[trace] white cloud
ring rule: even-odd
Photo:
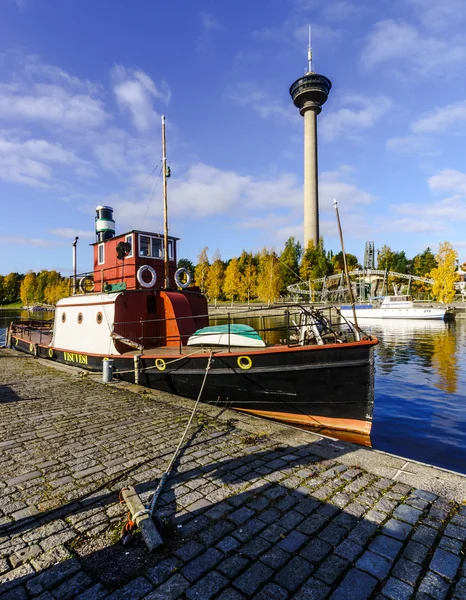
[[[429,112],[412,124],[411,129],[416,133],[422,134],[437,133],[444,133],[448,131],[452,131],[457,132],[459,127],[466,125],[466,101],[462,100]]]
[[[202,23],[204,30],[208,31],[215,30],[220,30],[223,28],[222,27],[217,19],[211,13],[203,12],[202,14],[201,12],[201,17]]]
[[[454,194],[462,194],[466,196],[466,173],[461,172],[453,169],[444,169],[435,175],[430,177],[428,180],[428,184],[431,190],[436,191],[444,191],[451,192]]]
[[[387,97],[382,95],[374,97],[351,95],[342,98],[340,103],[348,105],[334,112],[323,115],[320,125],[320,133],[324,139],[333,140],[339,137],[358,137],[362,130],[366,130],[371,128],[386,114],[390,111],[393,105],[392,101]]]
[[[367,39],[361,58],[362,65],[367,68],[373,68],[385,62],[394,61],[403,61],[404,70],[409,63],[415,69],[416,73],[429,74],[442,68],[461,68],[466,58],[466,46],[462,40],[443,39],[432,36],[424,35],[412,25],[400,20],[387,19],[376,24]]]
[[[45,140],[33,139],[21,141],[0,136],[0,179],[7,181],[38,187],[54,187],[52,165],[58,165],[71,168],[76,172],[82,173],[84,169],[89,175],[92,171],[90,164],[79,158],[71,151],[64,148],[61,144],[51,143]]]
[[[437,0],[407,0],[413,6],[424,27],[429,30],[442,31],[452,27],[461,25],[466,19],[466,13],[464,0],[443,0],[440,2]]]
[[[403,154],[408,154],[431,153],[433,149],[433,140],[425,136],[408,135],[404,137],[391,138],[387,140],[386,145],[388,151]]]
[[[171,93],[167,83],[163,81],[159,89],[148,75],[142,71],[133,69],[127,69],[120,65],[116,65],[112,70],[111,77],[112,75],[113,88],[117,102],[121,109],[129,111],[134,125],[139,131],[146,131],[152,127],[158,115],[153,106],[153,100],[156,99],[166,104],[170,101]]]
[[[0,84],[0,119],[9,120],[28,121],[32,123],[53,124],[69,129],[94,128],[102,126],[110,117],[105,111],[103,104],[100,100],[84,94],[75,94],[59,86],[45,83],[37,83],[28,89],[22,84]]]
[[[374,197],[369,193],[363,190],[359,189],[355,183],[351,181],[351,169],[344,166],[332,172],[322,172],[319,178],[319,202],[321,210],[334,211],[333,200],[336,199],[339,205],[343,206],[347,209],[370,204],[374,201]]]

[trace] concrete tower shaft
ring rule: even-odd
[[[290,94],[294,103],[299,109],[301,114],[304,118],[304,248],[312,240],[317,247],[319,240],[319,216],[318,193],[318,165],[317,142],[317,116],[321,111],[321,107],[326,101],[332,85],[330,80],[326,77],[312,72],[308,72],[290,86]]]

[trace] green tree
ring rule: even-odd
[[[239,293],[241,277],[241,273],[239,269],[239,262],[237,258],[232,258],[229,263],[225,271],[225,274],[223,286],[223,291],[226,297],[231,298],[232,305],[235,297],[239,298]]]
[[[186,269],[193,275],[195,271],[195,267],[194,265],[189,259],[185,258],[180,258],[182,259],[179,259],[177,264],[177,268],[184,268]]]
[[[302,252],[301,243],[295,241],[295,237],[290,237],[287,241],[283,250],[279,257],[280,265],[280,272],[282,283],[281,293],[286,293],[288,286],[293,284],[299,281],[299,263]]]
[[[445,242],[440,245],[439,250],[435,257],[438,266],[431,271],[430,275],[434,281],[432,288],[432,294],[434,298],[440,302],[447,303],[452,301],[455,295],[454,283],[458,278],[456,271],[456,263],[458,255],[449,242]]]
[[[207,273],[205,286],[208,297],[215,300],[215,303],[221,297],[223,284],[224,266],[219,250],[217,249],[213,257],[212,263],[209,268]]]
[[[278,259],[274,251],[268,251],[264,248],[259,257],[259,267],[257,291],[258,297],[262,300],[268,303],[274,302],[279,298],[282,285],[280,273],[280,268]]]
[[[20,298],[20,287],[23,276],[17,273],[12,272],[5,276],[3,283],[3,287],[4,299],[5,303],[12,303],[17,302]]]
[[[394,269],[395,272],[403,274],[407,274],[408,272],[408,260],[404,251],[399,251],[401,252],[395,252],[394,255],[395,260]]]
[[[329,258],[326,254],[323,245],[323,241],[321,237],[317,246],[317,248],[312,240],[309,243],[303,255],[300,267],[300,276],[304,281],[322,278],[333,273],[333,266]]]
[[[208,257],[208,248],[206,245],[196,259],[198,262],[195,268],[194,275],[195,283],[199,286],[202,293],[205,293],[206,281],[208,272],[210,264]]]
[[[344,271],[343,251],[341,251],[332,257],[331,261],[333,266],[333,273],[340,273]],[[354,255],[350,253],[346,253],[346,258],[348,270],[351,271],[360,268],[359,261],[358,263],[358,258]]]
[[[424,252],[415,256],[413,260],[413,274],[420,277],[428,277],[432,270],[437,267],[437,263],[436,259],[434,255],[428,246]]]
[[[377,250],[377,269],[381,270],[386,269],[393,272],[396,262],[396,257],[395,252],[393,252],[389,246],[385,245],[379,250]]]

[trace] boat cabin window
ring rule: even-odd
[[[132,234],[125,236],[125,242],[131,247],[130,251],[126,254],[126,258],[131,258],[133,255],[133,236]]]
[[[98,249],[98,264],[104,264],[105,261],[104,244],[99,244]]]
[[[139,235],[139,256],[144,256],[159,259],[163,259],[163,244],[164,240],[160,237]],[[173,258],[173,241],[169,239],[168,244],[168,256],[171,261]]]

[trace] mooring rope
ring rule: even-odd
[[[150,502],[147,507],[148,513],[152,517],[155,505],[165,482],[177,458],[192,421],[198,405],[200,401],[210,367],[213,353],[211,349],[202,384],[195,404],[189,420],[186,426],[185,430],[175,451],[170,462],[159,483]]]

